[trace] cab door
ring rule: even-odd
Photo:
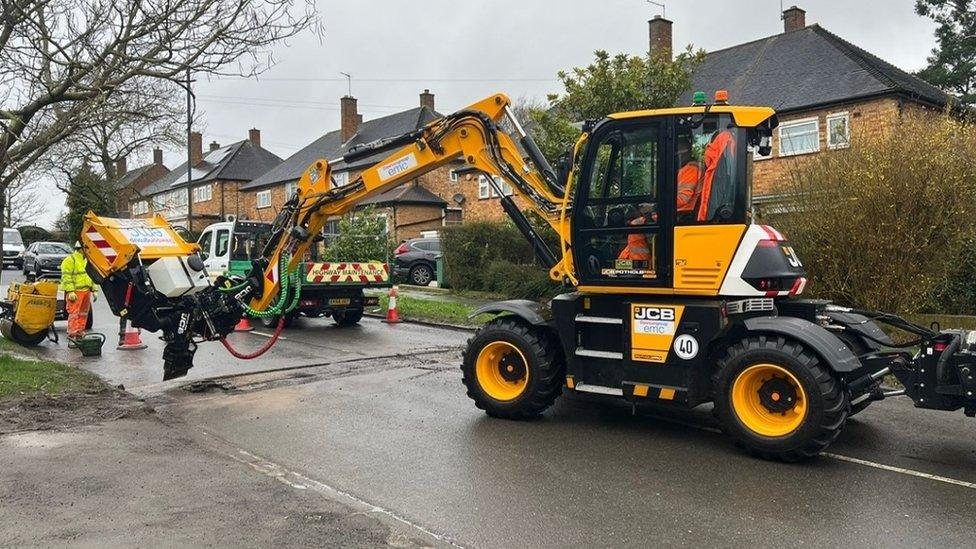
[[[228,271],[230,264],[231,234],[232,224],[216,226],[213,235],[213,250],[210,259],[205,263],[209,273],[218,274],[223,274]]]
[[[667,138],[673,125],[670,118],[646,118],[631,120],[608,120],[595,127],[586,152],[580,178],[580,185],[574,205],[574,259],[581,286],[655,287],[669,288],[671,281],[671,255],[674,208],[674,170],[671,150],[673,141]]]

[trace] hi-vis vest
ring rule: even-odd
[[[93,289],[94,285],[86,270],[87,264],[87,260],[80,251],[75,250],[72,254],[66,257],[62,262],[60,267],[61,271],[61,281],[60,286],[63,291],[68,292],[79,290],[84,290]]]
[[[619,254],[618,259],[642,260],[647,261],[651,259],[650,249],[645,234],[641,233],[633,233],[628,234],[626,247]],[[631,225],[645,225],[645,217],[640,217],[628,223]]]

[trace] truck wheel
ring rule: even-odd
[[[418,286],[427,286],[433,278],[433,272],[429,265],[423,264],[417,264],[410,269],[409,275],[411,283]]]
[[[345,309],[341,311],[337,311],[332,314],[333,319],[339,327],[346,327],[353,326],[359,323],[363,316],[363,309]]]
[[[564,365],[558,354],[557,348],[542,331],[510,317],[503,317],[492,320],[480,329],[467,343],[461,368],[468,396],[474,400],[476,406],[491,416],[518,420],[536,417],[549,407],[561,393],[564,380]]]
[[[276,329],[277,327],[280,316],[271,316],[269,317],[262,317],[258,319],[261,325],[266,328],[271,329]],[[294,315],[288,315],[285,319],[284,327],[287,328],[291,326],[294,319]]]
[[[848,416],[850,406],[846,393],[840,383],[813,352],[801,344],[782,337],[757,336],[745,339],[731,346],[724,358],[719,361],[719,369],[714,378],[715,410],[724,430],[738,444],[762,458],[793,462],[815,457],[838,437]]]

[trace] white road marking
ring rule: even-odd
[[[976,483],[899,467],[880,463],[844,455],[827,452],[823,452],[819,455],[827,458],[886,471],[915,477],[976,490]],[[657,419],[707,432],[722,434],[720,429],[708,426],[696,424],[678,419],[651,414],[650,417]]]
[[[249,333],[253,333],[251,334],[256,335],[263,337],[269,338],[273,337],[273,334],[270,334],[257,331],[253,331]],[[288,340],[288,338],[284,336],[279,336],[278,339],[281,340]]]
[[[838,460],[887,471],[916,477],[972,489],[976,489],[976,483],[941,476],[918,471],[884,464],[838,454],[824,452],[820,455]]]
[[[232,445],[212,433],[200,428],[201,433],[211,441],[225,455],[265,475],[296,489],[302,490],[311,489],[335,500],[344,500],[346,504],[368,512],[380,514],[429,536],[439,541],[460,549],[464,547],[445,535],[434,532],[400,515],[393,511],[368,502],[350,493],[290,470],[279,464]]]

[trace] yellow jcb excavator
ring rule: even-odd
[[[299,298],[301,278],[295,270],[329,218],[349,212],[359,200],[453,163],[484,174],[499,195],[502,208],[533,247],[539,260],[568,291],[547,304],[516,300],[490,304],[475,312],[497,314],[468,341],[461,367],[464,385],[476,406],[497,417],[521,419],[540,415],[565,390],[688,408],[711,401],[724,430],[742,446],[763,457],[794,461],[817,455],[837,437],[850,415],[885,397],[907,393],[919,407],[976,413],[976,333],[922,328],[893,315],[849,309],[824,301],[799,298],[807,282],[802,264],[786,239],[775,228],[752,223],[750,202],[752,149],[766,155],[777,119],[772,108],[728,105],[723,96],[686,107],[620,113],[584,124],[582,135],[554,170],[513,115],[508,97],[498,93],[398,138],[359,147],[339,159],[314,161],[277,217],[265,252],[246,279],[220,277],[212,284],[193,245],[183,241],[160,216],[150,220],[115,220],[86,215],[82,238],[92,277],[100,283],[112,310],[143,329],[163,332],[165,380],[187,374],[198,342],[223,339],[244,314],[281,316]],[[369,157],[382,158],[347,185],[335,186],[330,167],[340,160],[349,163]],[[559,250],[551,250],[526,218],[525,209],[538,213],[559,235]],[[897,347],[878,326],[880,321],[915,334],[917,339]],[[884,392],[878,381],[891,372],[905,385],[902,391]],[[515,196],[507,196],[496,180],[508,182]],[[499,127],[507,119],[511,133]]]

